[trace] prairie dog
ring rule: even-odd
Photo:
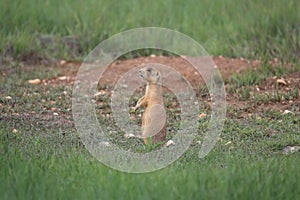
[[[156,143],[164,141],[166,138],[166,112],[164,106],[163,96],[162,91],[162,86],[161,73],[157,69],[150,67],[146,67],[139,70],[139,74],[141,78],[147,82],[146,91],[144,96],[139,99],[134,109],[135,110],[141,106],[146,107],[142,117],[142,136],[144,139],[144,143],[147,144],[150,142],[149,137],[152,137],[152,144],[156,144]]]

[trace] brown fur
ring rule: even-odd
[[[148,142],[147,136],[148,137],[152,136],[152,143],[155,144],[164,141],[166,138],[166,116],[163,99],[161,79],[161,73],[154,68],[150,67],[147,67],[140,70],[139,71],[140,76],[147,82],[146,91],[144,96],[140,98],[136,105],[134,109],[136,109],[141,106],[146,107],[142,119],[142,135],[144,138],[144,143],[147,144]]]

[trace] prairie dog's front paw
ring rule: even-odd
[[[136,111],[139,107],[137,104],[136,106],[132,108],[135,113]]]

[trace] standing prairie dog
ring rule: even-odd
[[[164,141],[166,138],[166,111],[165,111],[163,98],[162,89],[161,73],[154,68],[150,67],[146,67],[139,70],[139,74],[141,78],[145,80],[147,83],[145,95],[139,99],[134,109],[135,110],[141,106],[145,106],[145,110],[142,117],[142,136],[144,139],[144,144],[148,144],[150,140],[147,138],[152,137],[152,144],[156,144],[156,143]]]

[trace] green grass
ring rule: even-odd
[[[299,139],[299,128],[291,116],[282,117],[278,115],[278,119],[269,120],[263,119],[254,119],[249,122],[227,121],[222,139],[208,157],[201,161],[196,158],[196,148],[192,147],[182,158],[163,170],[146,174],[129,174],[116,171],[104,166],[91,157],[83,147],[79,145],[75,135],[72,142],[63,137],[55,138],[60,133],[54,133],[50,136],[42,134],[33,134],[33,131],[19,130],[19,133],[12,134],[9,127],[1,128],[0,133],[1,140],[0,147],[1,175],[0,189],[1,199],[137,199],[252,199],[293,199],[300,189],[298,182],[300,174],[298,168],[300,160],[298,155],[284,155],[281,151],[284,146],[296,144]],[[269,129],[277,132],[275,136],[268,137]],[[233,142],[229,147],[223,144],[229,140]],[[280,118],[284,127],[277,123]],[[299,114],[294,120],[300,121]],[[266,131],[261,127],[268,127]]]
[[[149,26],[165,27],[179,31],[195,39],[211,54],[216,55],[221,54],[226,56],[235,57],[257,58],[269,60],[273,57],[278,57],[281,61],[295,62],[299,56],[300,41],[299,36],[300,6],[299,1],[293,0],[284,1],[278,0],[250,1],[241,1],[237,0],[227,1],[218,0],[213,2],[206,0],[200,2],[192,0],[183,1],[145,2],[135,0],[123,1],[101,1],[91,0],[82,2],[78,0],[72,1],[65,0],[61,1],[42,1],[34,0],[22,1],[18,0],[14,1],[0,0],[0,44],[1,54],[19,59],[31,59],[33,54],[37,57],[52,58],[83,59],[92,48],[105,39],[114,34],[133,28]]]
[[[299,152],[285,153],[284,149],[288,146],[300,146],[300,134],[299,89],[297,85],[288,92],[282,87],[274,88],[274,93],[264,94],[258,92],[253,94],[254,88],[273,76],[281,77],[299,71],[300,33],[300,2],[295,0],[233,1],[175,1],[168,0],[160,3],[131,0],[125,1],[74,1],[0,0],[0,199],[296,199],[300,191]],[[263,63],[261,68],[250,70],[239,75],[233,75],[226,81],[228,95],[238,103],[248,101],[243,109],[229,105],[223,132],[213,150],[202,160],[197,159],[200,146],[196,141],[203,140],[203,133],[209,125],[210,113],[209,102],[203,102],[202,111],[208,115],[205,119],[199,119],[198,134],[189,149],[175,162],[162,170],[145,174],[132,174],[119,172],[103,165],[91,156],[80,141],[72,120],[71,102],[72,92],[72,85],[30,85],[27,81],[34,78],[49,79],[61,75],[60,67],[49,65],[30,65],[29,63],[50,61],[58,59],[83,59],[93,47],[111,35],[130,29],[145,26],[154,26],[170,28],[187,34],[203,45],[209,54],[260,59]],[[153,147],[144,146],[140,139],[124,140],[122,132],[116,131],[111,139],[123,149],[132,149],[138,152],[151,151]],[[174,95],[165,95],[170,136],[175,133],[180,118],[174,105]],[[254,108],[258,106],[281,105],[282,101],[293,101],[290,114],[284,114],[277,109],[264,109],[258,113]],[[103,103],[96,106],[100,114],[109,114],[110,99],[105,96],[99,96],[97,100]],[[293,67],[282,65],[276,67],[269,65],[268,61],[276,57],[281,61],[292,63]],[[206,87],[199,86],[199,100],[207,100],[208,92]],[[130,53],[123,58],[151,54],[150,49]],[[99,119],[100,123],[111,125],[111,119]],[[138,97],[133,97],[130,104],[134,104]],[[53,115],[53,107],[59,116]],[[139,117],[133,123],[140,123]]]
[[[61,158],[60,155],[50,155],[43,159],[26,159],[18,153],[14,153],[10,159],[6,160],[7,164],[1,172],[5,182],[1,181],[1,194],[4,194],[2,199],[112,199],[220,199],[294,199],[295,192],[299,191],[297,168],[299,161],[299,157],[292,156],[281,159],[274,158],[270,158],[263,161],[252,161],[240,160],[239,164],[229,162],[224,165],[220,165],[212,166],[206,163],[199,163],[193,166],[182,166],[176,163],[167,169],[154,173],[140,175],[128,174],[115,171],[100,165],[96,162],[80,155],[69,153],[65,158]]]
[[[197,141],[202,140],[201,131],[206,130],[207,123],[209,118],[202,119],[203,126],[199,126],[199,134],[186,153],[178,160],[166,168],[155,172],[144,174],[129,174],[116,171],[100,163],[90,155],[79,140],[71,118],[71,100],[71,87],[66,85],[56,86],[28,85],[27,80],[34,77],[50,78],[59,74],[59,68],[40,66],[37,71],[22,67],[21,74],[17,68],[9,74],[9,78],[1,78],[0,83],[5,86],[2,90],[0,101],[2,105],[0,120],[0,199],[150,199],[294,199],[300,191],[299,182],[300,175],[298,168],[300,162],[299,151],[289,155],[283,151],[286,146],[299,146],[300,136],[300,114],[296,109],[293,114],[282,115],[279,111],[268,111],[255,114],[248,118],[238,117],[245,111],[228,109],[231,117],[227,117],[222,135],[216,146],[205,159],[199,161],[198,154],[200,147]],[[53,116],[50,107],[57,107],[59,116]],[[172,109],[168,101],[172,96],[167,96],[167,106]],[[109,99],[103,97],[104,103],[108,103]],[[141,141],[132,141],[139,142],[138,150],[142,146]],[[10,94],[12,100],[5,99]],[[127,147],[131,147],[132,143],[128,142]],[[147,146],[145,151],[152,151]],[[62,91],[68,91],[66,96]],[[54,105],[49,101],[55,100]],[[15,128],[18,132],[12,133]]]

